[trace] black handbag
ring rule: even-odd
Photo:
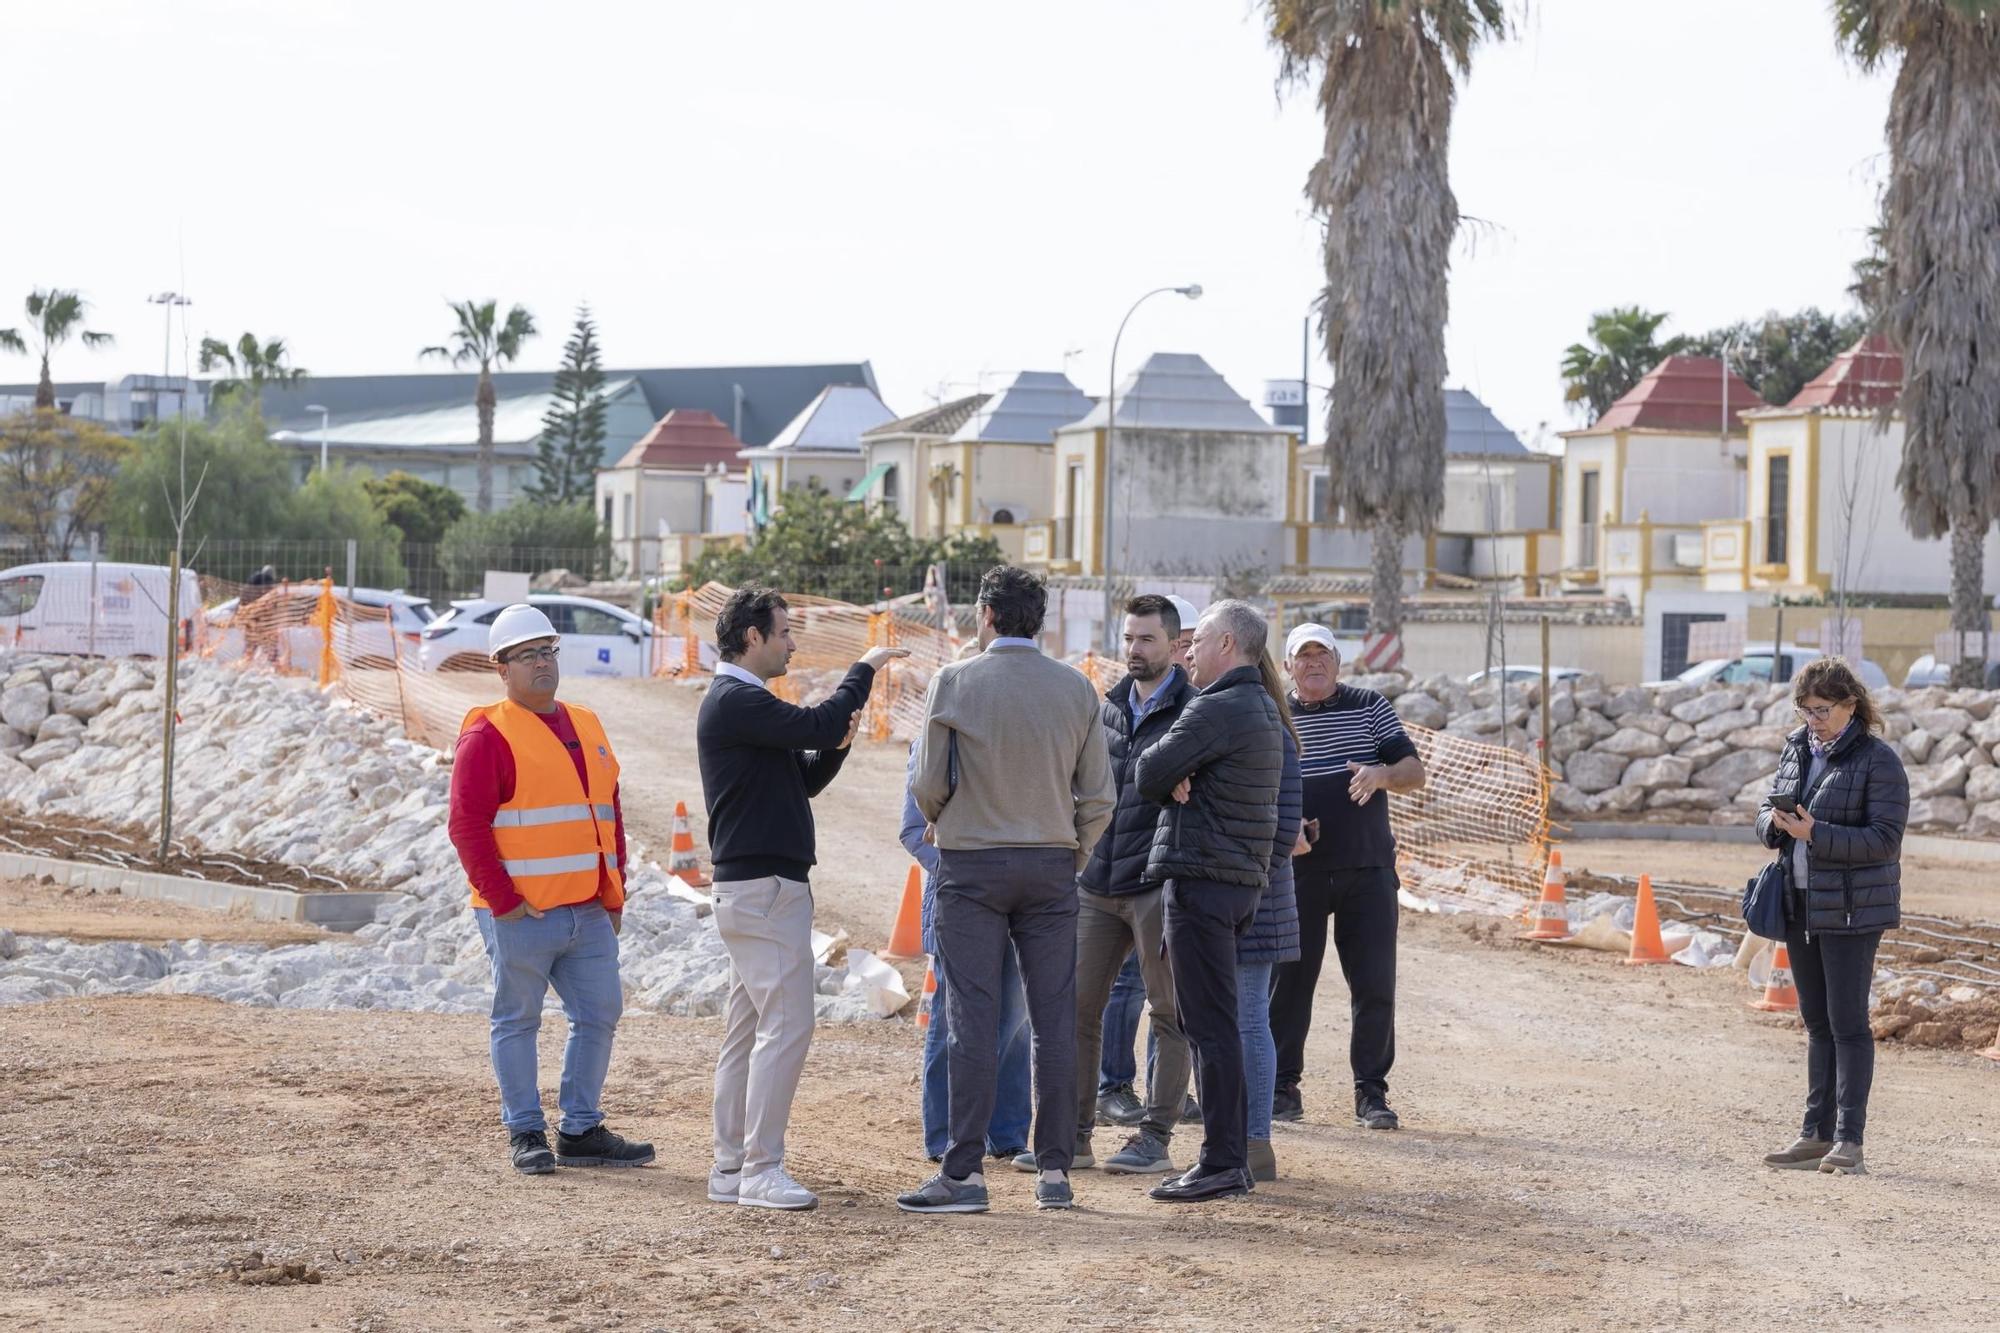
[[[1762,938],[1781,940],[1786,936],[1784,897],[1786,876],[1782,856],[1761,867],[1759,872],[1747,881],[1741,904],[1741,914],[1746,926],[1751,933]]]

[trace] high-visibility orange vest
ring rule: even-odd
[[[514,794],[497,810],[492,827],[503,865],[521,896],[539,911],[598,898],[601,866],[609,875],[610,890],[604,899],[607,910],[622,910],[624,899],[616,836],[614,796],[620,770],[598,717],[580,706],[566,705],[582,748],[587,786],[579,784],[572,756],[542,717],[508,699],[471,710],[462,723],[461,734],[483,718],[499,731],[511,749],[515,770]],[[475,887],[471,888],[473,905],[491,909]]]

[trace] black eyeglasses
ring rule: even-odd
[[[1794,711],[1799,718],[1822,722],[1829,720],[1834,711],[1839,705],[1827,705],[1814,708],[1798,707]]]
[[[501,662],[508,665],[534,661],[553,663],[558,660],[559,646],[546,646],[545,647],[525,649],[501,658]]]

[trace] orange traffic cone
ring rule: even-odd
[[[1631,965],[1667,963],[1671,961],[1665,950],[1649,874],[1641,874],[1637,894],[1637,907],[1630,950],[1625,963]]]
[[[888,945],[880,956],[891,962],[912,961],[924,954],[921,927],[922,869],[914,863],[909,869],[901,902]]]
[[[693,840],[686,804],[677,801],[672,836],[669,872],[693,887],[707,887],[712,883],[709,875],[702,870]]]
[[[1770,975],[1764,997],[1754,1002],[1752,1007],[1759,1010],[1778,1012],[1797,1012],[1798,998],[1793,982],[1786,943],[1779,941],[1776,946]]]
[[[1529,909],[1527,919],[1533,928],[1516,938],[1542,941],[1567,939],[1570,933],[1565,904],[1563,871],[1560,850],[1552,848],[1540,900]]]
[[[935,1000],[937,986],[934,965],[927,961],[926,971],[921,990],[917,1021],[917,1025],[920,1030],[928,1029],[931,1022],[931,1010]]]

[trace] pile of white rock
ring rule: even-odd
[[[1790,685],[1726,684],[1607,687],[1599,677],[1587,675],[1554,684],[1549,705],[1551,804],[1558,816],[1664,822],[1749,823],[1770,786],[1787,736],[1798,727]],[[1890,688],[1872,692],[1888,739],[1907,764],[1912,798],[1910,828],[1988,837],[2000,834],[2000,692],[1935,688],[1907,691]],[[1542,730],[1539,682],[1508,686],[1504,710],[1496,685],[1471,686],[1442,675],[1419,680],[1399,675],[1361,676],[1351,682],[1384,692],[1405,722],[1533,755]]]
[[[162,946],[0,938],[0,1003],[81,994],[140,992],[207,995],[239,1002],[292,1007],[484,1011],[491,977],[447,827],[450,757],[402,739],[393,723],[295,682],[195,660],[180,670],[174,790],[175,835],[211,851],[249,854],[306,867],[357,889],[400,889],[353,938],[275,948],[191,941]],[[0,656],[0,714],[10,731],[0,738],[0,801],[28,815],[55,814],[158,833],[164,692],[156,663]],[[621,956],[628,996],[637,1005],[680,1014],[719,1014],[728,983],[728,960],[704,901],[684,892],[633,843]],[[818,968],[821,1017],[853,1020],[894,1013],[908,998],[882,965],[856,950],[842,966]]]

